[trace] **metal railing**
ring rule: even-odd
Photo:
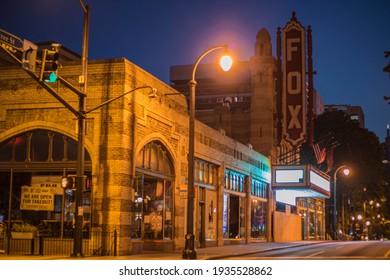
[[[56,255],[60,256],[71,255],[73,254],[73,232],[69,232],[65,234],[58,232],[53,232],[49,235],[45,234],[38,234],[32,239],[13,238],[12,236],[7,237],[6,234],[0,235],[0,253],[3,253],[11,255]],[[93,231],[83,232],[82,249],[83,256],[116,256],[117,239],[117,235],[116,231],[111,232]]]

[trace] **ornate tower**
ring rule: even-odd
[[[264,27],[257,33],[255,47],[255,55],[250,58],[250,65],[252,80],[252,90],[250,116],[250,142],[255,150],[266,156],[272,156],[273,159],[276,154],[276,144],[274,118],[276,102],[275,97],[275,81],[276,61],[272,54],[271,38],[269,33]]]

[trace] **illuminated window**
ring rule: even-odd
[[[354,121],[359,121],[359,119],[358,115],[352,115],[351,114],[350,119]]]

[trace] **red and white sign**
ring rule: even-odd
[[[306,122],[306,81],[305,58],[305,30],[298,21],[294,19],[289,22],[283,30],[283,70],[283,138],[294,146],[297,146],[306,140]]]

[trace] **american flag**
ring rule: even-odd
[[[312,145],[313,149],[317,162],[317,164],[320,164],[324,162],[326,158],[327,152],[326,154],[326,149],[324,146],[322,149],[318,143],[313,143]]]

